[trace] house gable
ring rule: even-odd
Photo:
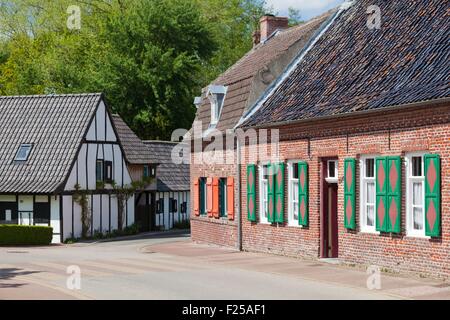
[[[96,165],[97,161],[110,162],[112,166],[112,179],[118,186],[123,186],[131,183],[131,178],[127,166],[125,157],[113,123],[112,117],[104,101],[102,100],[95,111],[86,134],[82,141],[77,157],[73,165],[64,188],[65,191],[74,191],[76,186],[83,190],[97,190],[96,169]]]

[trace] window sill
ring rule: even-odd
[[[431,240],[432,238],[432,237],[424,235],[418,234],[408,234],[407,233],[406,238],[414,239],[418,239]]]
[[[374,230],[376,231],[372,230],[360,230],[359,234],[360,233],[361,234],[365,234],[380,235],[381,233],[381,232]]]
[[[304,228],[303,226],[298,224],[298,222],[296,223],[288,223],[287,226],[290,227],[298,228],[302,229]]]

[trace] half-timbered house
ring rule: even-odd
[[[119,228],[119,211],[123,212],[123,227],[132,225],[134,221],[134,196],[123,204],[123,210],[117,210],[120,204],[113,190],[113,184],[120,188],[132,182],[127,166],[122,147],[112,120],[111,114],[102,94],[81,94],[79,95],[56,95],[0,97],[0,223],[5,224],[38,225],[47,225],[53,227],[53,242],[61,242],[71,237],[81,238],[84,224],[85,235],[92,236],[96,232],[108,233]],[[79,198],[84,197],[88,204],[84,212]]]

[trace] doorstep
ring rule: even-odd
[[[339,265],[341,264],[341,260],[337,258],[322,258],[317,261],[321,262],[326,263],[334,265]]]

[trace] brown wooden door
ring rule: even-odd
[[[320,254],[322,258],[338,258],[338,211],[338,183],[327,183],[327,158],[322,162],[321,179],[321,195],[320,199],[321,203],[321,231],[320,248],[321,246]]]
[[[338,239],[337,206],[338,184],[330,184],[328,187],[328,206],[327,223],[328,227],[327,248],[327,258],[338,258]]]

